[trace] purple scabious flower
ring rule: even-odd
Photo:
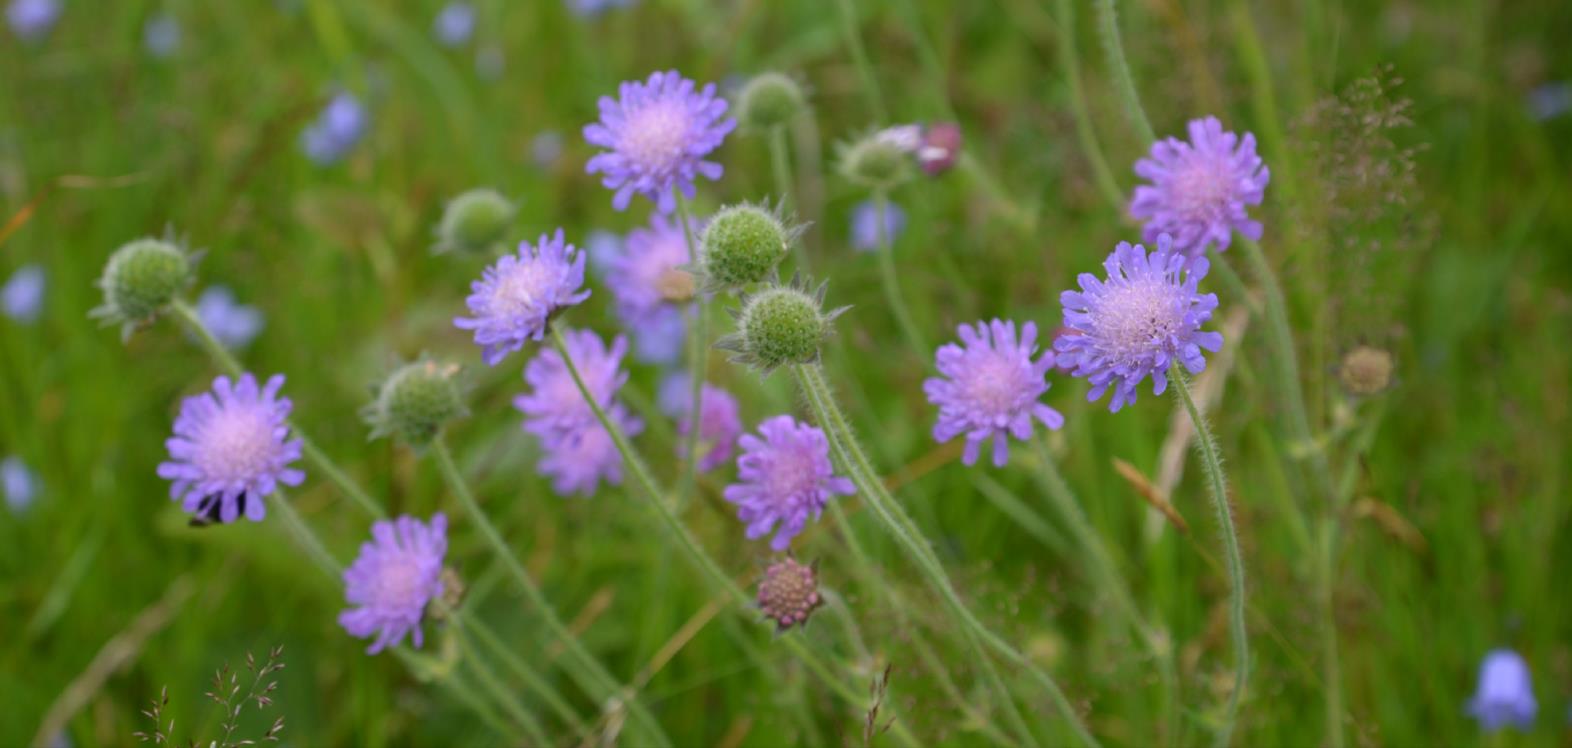
[[[1537,712],[1537,702],[1533,693],[1530,672],[1527,664],[1521,656],[1513,650],[1502,648],[1487,653],[1480,666],[1476,692],[1467,706],[1468,713],[1480,722],[1482,728],[1491,733],[1509,725],[1525,730],[1531,727]]]
[[[728,462],[731,458],[742,429],[739,403],[728,391],[705,382],[701,390],[699,425],[700,471],[708,472]],[[686,374],[678,373],[663,382],[659,400],[660,407],[669,415],[678,420],[679,435],[685,437],[691,432],[691,383]],[[686,439],[680,443],[685,451]]]
[[[789,415],[779,415],[766,420],[759,425],[759,436],[745,434],[739,440],[744,452],[737,460],[739,482],[724,489],[724,499],[739,506],[737,517],[746,524],[746,538],[756,539],[775,530],[770,547],[777,551],[785,550],[810,518],[817,518],[834,495],[852,495],[856,490],[848,478],[834,476],[829,454],[829,443],[823,431],[810,425],[798,422]]]
[[[621,485],[623,476],[623,459],[609,433],[599,422],[593,421],[569,431],[541,436],[541,441],[544,453],[537,467],[541,474],[551,479],[553,490],[562,496],[581,495],[586,497],[594,495],[602,479],[612,486]],[[627,412],[621,403],[612,403],[606,410],[607,415],[627,437],[632,438],[643,430],[643,422]]]
[[[929,401],[940,409],[932,434],[940,444],[965,435],[964,465],[975,464],[983,441],[993,437],[992,461],[996,468],[1007,464],[1009,435],[1024,441],[1032,436],[1034,418],[1052,430],[1060,428],[1065,421],[1060,412],[1038,401],[1049,387],[1045,378],[1055,359],[1049,350],[1037,358],[1037,328],[1034,322],[1025,322],[1017,339],[1015,322],[995,320],[957,327],[962,344],[947,343],[936,352],[936,367],[942,377],[928,378],[923,385]]]
[[[476,13],[474,8],[469,2],[450,2],[441,9],[433,22],[433,32],[439,42],[445,46],[456,47],[463,45],[472,37],[476,23]]]
[[[13,455],[0,460],[0,492],[12,513],[20,513],[27,510],[35,501],[39,492],[39,482],[36,476],[20,458]]]
[[[181,28],[179,22],[173,15],[159,14],[148,19],[143,28],[144,47],[151,56],[158,59],[166,59],[172,57],[179,49],[181,42]]]
[[[660,365],[673,365],[681,358],[686,334],[686,321],[682,312],[673,307],[660,307],[645,317],[635,320],[628,320],[624,322],[633,340],[633,355],[639,360],[646,363]]]
[[[535,246],[521,242],[516,255],[505,255],[485,270],[481,279],[471,284],[472,293],[465,301],[473,316],[454,318],[455,327],[474,331],[474,342],[483,347],[483,361],[495,367],[508,353],[522,349],[528,340],[542,340],[551,316],[561,309],[577,304],[589,297],[590,291],[583,290],[585,257],[566,241],[560,227],[553,236],[542,235]]]
[[[28,324],[36,321],[42,309],[47,277],[42,267],[36,264],[29,264],[17,270],[0,289],[0,313],[19,323]]]
[[[233,292],[225,286],[214,286],[205,290],[199,298],[195,307],[199,318],[218,341],[232,349],[240,349],[249,345],[261,331],[265,323],[261,311],[253,306],[238,303]]]
[[[428,604],[444,593],[441,571],[447,547],[445,514],[434,514],[428,524],[406,515],[391,521],[376,521],[372,527],[372,540],[362,544],[358,557],[342,574],[347,602],[353,607],[340,612],[339,623],[349,634],[357,638],[376,637],[366,651],[375,654],[390,646],[398,646],[408,634],[417,648],[423,645],[422,621]]]
[[[333,97],[319,115],[302,133],[302,146],[307,156],[317,164],[325,166],[337,163],[362,139],[368,127],[369,118],[363,105],[355,96],[346,92],[341,92]]]
[[[614,190],[613,207],[625,211],[636,192],[654,201],[661,212],[670,213],[676,208],[674,189],[691,199],[697,175],[716,181],[723,173],[722,165],[705,159],[737,125],[734,119],[725,117],[729,104],[715,95],[715,84],[708,84],[696,91],[696,83],[673,71],[652,73],[646,82],[632,81],[621,83],[618,98],[602,97],[599,101],[600,121],[583,127],[584,138],[591,144],[608,150],[591,157],[586,166],[587,173],[603,172],[603,186]]]
[[[524,430],[539,437],[544,454],[537,468],[552,479],[554,490],[562,494],[592,494],[602,478],[613,485],[621,484],[622,457],[584,398],[560,354],[554,348],[542,351],[525,368],[524,377],[531,391],[516,397],[513,405],[525,414]],[[599,405],[629,438],[642,431],[643,423],[629,414],[613,398],[629,376],[620,367],[627,350],[627,340],[619,335],[609,347],[591,330],[563,330],[565,346],[584,383]]]
[[[1158,238],[1158,250],[1148,256],[1144,246],[1121,242],[1103,263],[1109,277],[1104,282],[1085,272],[1077,278],[1082,291],[1064,291],[1061,296],[1065,326],[1078,334],[1061,335],[1053,342],[1056,354],[1074,367],[1072,374],[1090,381],[1089,401],[1097,400],[1111,387],[1115,390],[1109,409],[1114,412],[1136,400],[1138,384],[1149,375],[1154,379],[1154,395],[1166,391],[1169,363],[1177,361],[1193,374],[1205,370],[1204,350],[1216,352],[1224,340],[1219,332],[1200,331],[1219,303],[1215,294],[1200,294],[1196,286],[1209,270],[1207,257],[1188,258],[1184,253],[1175,251],[1167,234]]]
[[[59,0],[13,0],[6,8],[6,20],[18,38],[27,41],[36,40],[49,32],[58,20],[62,9]]]
[[[879,250],[879,226],[877,205],[872,201],[863,201],[854,207],[851,219],[851,242],[856,251],[873,252]],[[906,214],[898,204],[886,201],[884,229],[887,236],[892,245],[904,230],[906,223]]]
[[[158,476],[173,481],[171,494],[196,521],[234,522],[242,514],[252,521],[261,521],[265,514],[264,497],[280,485],[297,486],[304,480],[304,473],[288,466],[301,458],[301,439],[288,440],[291,400],[277,396],[284,382],[283,375],[273,375],[261,389],[252,374],[242,374],[237,383],[225,376],[215,378],[211,392],[185,398],[173,427],[174,436],[165,442],[172,460],[159,464]]]
[[[1246,132],[1242,137],[1223,130],[1218,118],[1208,117],[1188,122],[1189,143],[1170,137],[1152,144],[1149,157],[1136,161],[1134,172],[1152,184],[1137,186],[1129,209],[1133,217],[1145,220],[1143,239],[1151,243],[1164,233],[1173,237],[1175,249],[1192,257],[1202,256],[1213,243],[1220,252],[1229,247],[1233,230],[1254,241],[1262,236],[1262,224],[1249,218],[1246,206],[1260,204],[1271,173],[1256,152],[1254,135]]]
[[[690,261],[685,235],[680,224],[660,214],[653,214],[648,226],[634,229],[629,233],[620,253],[607,261],[606,280],[615,298],[618,313],[626,321],[638,319],[664,306],[670,306],[674,297],[693,296],[693,274],[677,268],[687,265]]]

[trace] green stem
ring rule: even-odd
[[[962,151],[956,162],[957,167],[974,181],[997,207],[1010,221],[1016,229],[1025,234],[1031,234],[1035,229],[1035,216],[1015,202],[1011,195],[988,170],[968,151]]]
[[[1088,109],[1076,45],[1073,0],[1056,0],[1060,38],[1058,48],[1060,65],[1064,68],[1070,95],[1072,112],[1074,116],[1077,135],[1083,153],[1090,163],[1094,180],[1105,197],[1116,211],[1123,213],[1128,200],[1120,189],[1106,160],[1096,135]]]
[[[707,309],[706,298],[702,291],[696,294],[692,305],[693,321],[688,330],[690,350],[690,395],[689,428],[685,442],[686,468],[684,485],[696,495],[698,490],[697,467],[699,460],[698,448],[702,407],[702,387],[706,376],[708,352]],[[697,269],[699,262],[699,249],[692,232],[692,221],[685,198],[678,192],[676,196],[677,212],[684,234],[690,265]],[[689,490],[685,490],[680,493],[686,497]]]
[[[948,605],[969,641],[978,650],[976,659],[994,688],[1001,692],[1002,705],[1027,744],[1036,744],[1035,737],[1026,729],[1008,690],[1004,688],[990,657],[980,649],[990,649],[1031,675],[1049,695],[1056,708],[1083,744],[1094,746],[1099,744],[1087,730],[1062,690],[1048,673],[981,623],[958,596],[939,562],[911,520],[889,494],[871,463],[856,442],[855,437],[837,405],[819,367],[815,365],[794,365],[793,370],[820,426],[825,430],[831,446],[869,506],[916,564],[934,590]]]
[[[790,215],[797,203],[793,193],[793,179],[785,125],[779,125],[771,128],[768,134],[776,196],[782,214]],[[793,249],[798,271],[806,275],[811,274],[804,242],[793,242]]]
[[[496,713],[488,702],[475,692],[473,688],[455,672],[442,679],[443,684],[449,688],[457,698],[477,714],[485,724],[500,736],[510,736],[511,730],[503,719]]]
[[[1336,517],[1323,523],[1317,551],[1316,577],[1318,612],[1320,619],[1320,642],[1322,653],[1322,673],[1327,741],[1331,748],[1340,748],[1344,745],[1341,668],[1335,605],[1336,533]]]
[[[455,463],[443,437],[439,434],[433,441],[430,450],[447,482],[499,560],[511,574],[552,635],[581,667],[567,669],[584,691],[603,703],[621,696],[622,687],[566,626],[479,505]],[[627,700],[632,717],[650,737],[664,745],[670,744],[659,725],[637,700],[630,696]]]
[[[456,611],[451,611],[451,620],[458,626],[471,633],[531,690],[537,694],[556,715],[564,721],[583,741],[592,742],[590,730],[580,716],[544,677],[505,645],[496,633],[482,623]]]
[[[886,302],[890,307],[905,338],[919,359],[927,359],[929,349],[912,318],[901,292],[893,252],[893,243],[887,227],[888,197],[884,190],[875,190],[873,194],[875,204],[879,261],[882,284]]]
[[[1155,141],[1155,134],[1141,104],[1128,64],[1123,47],[1113,0],[1094,0],[1101,40],[1108,66],[1132,127],[1140,138],[1144,147]]]
[[[275,491],[270,496],[275,513],[281,516],[287,531],[318,567],[330,576],[336,578],[341,576],[343,568],[304,521],[298,512],[282,493]]]
[[[882,125],[888,122],[888,113],[885,107],[883,97],[860,37],[855,5],[852,0],[836,0],[842,21],[842,31],[868,98],[876,124]]]
[[[1185,375],[1177,361],[1171,367],[1169,381],[1191,420],[1196,433],[1196,440],[1208,481],[1209,491],[1219,532],[1222,538],[1225,559],[1230,581],[1230,632],[1233,643],[1236,674],[1224,718],[1216,736],[1215,745],[1229,746],[1240,702],[1247,685],[1249,669],[1249,651],[1245,618],[1245,585],[1243,564],[1229,504],[1226,481],[1216,443],[1209,425],[1193,401]]]
[[[745,607],[753,603],[751,599],[701,546],[663,498],[663,494],[642,458],[619,425],[608,417],[603,407],[589,392],[557,326],[553,324],[550,331],[550,343],[562,358],[575,384],[602,426],[608,433],[634,479],[649,500],[645,503],[654,509],[660,521],[696,567],[710,579],[713,585],[740,607]],[[859,688],[843,682],[800,637],[788,635],[778,638],[799,660],[839,697],[855,708],[866,708],[866,698]],[[903,723],[896,722],[891,732],[905,745],[916,746],[918,742]]]
[[[493,672],[468,639],[461,633],[458,638],[467,660],[471,666],[478,681],[485,687],[497,693],[505,693],[510,690]],[[544,746],[552,744],[540,722],[525,708],[515,700],[510,699],[503,702],[503,707],[535,744]]]

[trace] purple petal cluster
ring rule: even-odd
[[[1257,153],[1253,134],[1238,135],[1224,130],[1215,116],[1188,122],[1189,143],[1170,137],[1152,144],[1149,157],[1138,160],[1134,172],[1151,183],[1136,187],[1130,209],[1132,216],[1145,220],[1143,239],[1151,243],[1164,233],[1173,237],[1175,249],[1192,257],[1203,256],[1214,243],[1219,251],[1229,247],[1233,230],[1254,241],[1262,236],[1263,226],[1249,217],[1245,206],[1261,204],[1271,174]]]
[[[476,10],[469,2],[454,1],[447,4],[440,10],[433,23],[433,32],[439,42],[447,47],[457,47],[467,43],[472,36],[476,25]]]
[[[714,83],[697,90],[696,83],[673,71],[653,73],[646,82],[632,81],[621,83],[618,98],[602,97],[599,101],[600,121],[586,126],[582,132],[589,143],[607,150],[589,159],[587,173],[602,173],[604,186],[615,191],[612,205],[618,210],[626,210],[635,192],[655,201],[661,213],[671,213],[676,207],[674,189],[691,198],[694,194],[694,181],[699,175],[712,180],[721,178],[723,167],[705,159],[737,125],[734,119],[725,117],[728,103],[715,95]]]
[[[483,361],[495,367],[508,353],[520,350],[529,340],[542,340],[552,315],[563,308],[577,304],[589,297],[590,291],[583,290],[585,257],[573,245],[565,243],[563,231],[559,228],[554,236],[542,235],[535,246],[521,242],[516,255],[505,255],[485,270],[481,279],[472,283],[466,303],[473,317],[454,318],[455,327],[473,331],[475,343],[483,347]]]
[[[1158,250],[1148,255],[1144,247],[1121,242],[1104,262],[1108,277],[1104,282],[1085,272],[1077,278],[1082,291],[1065,291],[1061,296],[1065,324],[1071,334],[1059,335],[1053,346],[1064,365],[1073,366],[1072,374],[1090,381],[1089,400],[1097,400],[1111,387],[1115,391],[1109,408],[1114,412],[1135,399],[1137,386],[1147,375],[1154,379],[1154,394],[1161,394],[1167,387],[1167,372],[1172,361],[1177,361],[1194,374],[1206,368],[1202,350],[1217,351],[1223,342],[1221,333],[1200,331],[1200,327],[1209,320],[1218,303],[1216,294],[1198,292],[1197,284],[1207,273],[1210,265],[1205,257],[1190,258],[1174,249],[1168,235],[1158,238]]]
[[[225,286],[214,286],[205,290],[196,303],[197,316],[217,340],[233,350],[247,347],[261,331],[265,324],[261,311],[253,306],[238,303],[233,292]]]
[[[849,479],[834,475],[829,453],[829,443],[822,430],[794,419],[788,415],[779,415],[760,423],[758,435],[746,434],[739,439],[744,452],[738,459],[738,482],[724,489],[724,499],[739,506],[737,517],[746,524],[746,538],[755,539],[774,531],[770,547],[777,551],[785,550],[793,538],[801,532],[809,519],[816,519],[831,498],[855,493],[855,487]]]
[[[333,97],[319,115],[302,133],[302,146],[308,157],[319,165],[326,166],[336,163],[346,156],[363,137],[368,127],[369,117],[360,100],[350,93],[342,92]]]
[[[546,349],[525,367],[524,377],[531,391],[516,397],[513,405],[525,414],[524,430],[538,437],[544,453],[538,467],[542,474],[552,479],[555,492],[564,495],[592,495],[602,480],[619,486],[622,479],[622,456],[583,396],[560,354],[554,349]],[[563,330],[565,346],[587,389],[610,419],[630,438],[642,431],[643,422],[630,414],[614,397],[629,375],[620,368],[627,349],[627,340],[619,335],[608,348],[600,337],[590,330]]]
[[[16,36],[25,41],[37,39],[48,33],[57,21],[62,11],[60,0],[13,0],[6,8],[6,19]]]
[[[1494,732],[1508,725],[1527,730],[1531,726],[1537,714],[1537,702],[1534,695],[1528,665],[1518,653],[1509,649],[1496,649],[1488,653],[1481,663],[1476,692],[1467,705],[1468,713],[1478,721],[1483,729]]]
[[[1051,429],[1059,429],[1065,421],[1061,413],[1038,401],[1047,390],[1046,372],[1053,367],[1054,355],[1047,350],[1037,357],[1037,326],[1030,321],[1023,325],[1018,339],[1014,322],[995,320],[957,327],[962,344],[948,343],[936,353],[936,366],[941,376],[925,380],[924,389],[929,400],[940,409],[932,434],[936,441],[944,443],[964,434],[966,443],[963,461],[967,466],[976,463],[982,442],[993,437],[992,460],[995,467],[1007,464],[1009,435],[1024,441],[1032,436],[1034,419]]]
[[[35,475],[19,457],[12,455],[0,461],[0,497],[4,498],[6,504],[13,513],[20,513],[27,510],[35,501],[39,492],[39,481]]]
[[[390,646],[397,646],[410,634],[415,648],[423,645],[422,623],[428,603],[444,594],[441,572],[447,546],[445,515],[439,512],[427,524],[407,515],[391,521],[378,521],[372,525],[372,540],[362,544],[358,557],[343,573],[346,599],[351,607],[340,613],[339,624],[351,635],[358,638],[374,638],[366,652],[375,654]]]
[[[41,313],[46,287],[46,276],[42,267],[36,264],[29,264],[17,270],[0,289],[0,313],[20,323],[33,323]]]
[[[742,430],[739,402],[726,390],[705,382],[701,389],[699,424],[699,449],[701,454],[698,469],[703,472],[709,472],[730,461]],[[687,375],[678,373],[668,378],[663,384],[660,401],[663,410],[678,421],[679,435],[686,437],[691,431],[691,384]],[[685,439],[680,442],[685,451],[686,445]]]
[[[230,523],[242,515],[255,522],[266,516],[264,498],[281,484],[294,487],[304,481],[304,473],[288,466],[301,457],[301,440],[289,440],[287,419],[293,405],[289,399],[277,397],[285,377],[274,374],[262,388],[248,372],[236,382],[225,376],[215,378],[211,392],[185,398],[173,427],[174,436],[165,442],[172,459],[158,465],[158,476],[173,481],[171,496],[199,520]]]
[[[640,359],[657,363],[671,363],[680,353],[684,327],[681,307],[671,299],[691,296],[694,280],[692,273],[677,268],[688,264],[689,258],[685,236],[680,224],[660,214],[654,214],[648,226],[632,230],[618,250],[604,259],[604,275],[615,299],[618,316],[635,339]]]
[[[851,219],[851,241],[855,250],[866,252],[873,252],[879,250],[879,219],[877,205],[872,201],[863,201],[853,208]],[[904,230],[906,223],[906,214],[899,205],[887,201],[884,219],[884,231],[892,245]]]

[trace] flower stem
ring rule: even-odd
[[[1078,54],[1075,42],[1075,28],[1073,0],[1056,0],[1060,37],[1058,47],[1060,65],[1064,69],[1078,138],[1084,155],[1088,158],[1092,169],[1094,181],[1115,210],[1122,213],[1126,205],[1126,197],[1120,189],[1106,160],[1096,135],[1087,106],[1084,86],[1081,78]]]
[[[890,495],[857,441],[835,401],[821,370],[816,364],[794,366],[793,370],[816,419],[825,430],[832,448],[871,508],[922,572],[933,589],[948,605],[976,652],[976,659],[1003,702],[1003,706],[1026,744],[1036,744],[1035,737],[1027,730],[1014,702],[984,649],[990,649],[1031,675],[1049,695],[1056,708],[1083,744],[1095,747],[1099,743],[1086,729],[1066,696],[1048,673],[981,623],[958,596],[939,562],[911,520]]]
[[[1194,403],[1185,374],[1176,360],[1171,367],[1169,381],[1191,420],[1196,432],[1196,443],[1203,462],[1218,529],[1222,539],[1226,565],[1230,579],[1230,633],[1233,643],[1236,674],[1223,721],[1219,727],[1214,743],[1219,746],[1229,745],[1240,702],[1247,685],[1249,669],[1249,651],[1245,618],[1245,585],[1243,564],[1229,504],[1226,481],[1214,436],[1209,425]]]
[[[689,489],[696,495],[698,491],[697,468],[699,461],[698,448],[702,407],[702,386],[706,376],[708,352],[707,307],[705,296],[701,290],[695,297],[692,305],[693,321],[687,332],[690,349],[690,397],[689,427],[685,442],[686,466],[684,489],[680,494],[687,497]],[[697,269],[699,262],[699,249],[692,232],[691,218],[686,200],[679,191],[676,195],[677,212],[684,234],[690,265]],[[565,350],[562,355],[566,361],[567,357]]]
[[[889,204],[886,192],[881,189],[873,192],[876,215],[879,261],[882,284],[886,302],[889,306],[909,345],[920,360],[926,360],[928,348],[912,318],[901,292],[893,252],[893,242],[888,229],[887,220]]]
[[[448,484],[502,564],[512,575],[528,601],[540,616],[548,629],[580,667],[567,669],[580,687],[597,699],[608,700],[618,697],[621,686],[611,675],[583,646],[576,636],[567,628],[494,525],[489,521],[454,462],[443,436],[439,435],[433,441],[430,450]],[[670,745],[669,740],[649,713],[636,700],[629,698],[628,702],[632,716],[651,737],[664,745]]]
[[[842,22],[842,31],[850,53],[857,68],[861,82],[869,101],[876,124],[882,125],[888,122],[888,113],[885,107],[883,97],[860,37],[856,8],[852,0],[836,0]]]
[[[787,137],[786,125],[778,125],[771,128],[768,134],[776,193],[782,214],[789,214],[796,206],[796,200],[793,193],[793,181]],[[798,271],[806,275],[811,274],[804,242],[797,241],[792,243]]]
[[[515,653],[487,626],[457,611],[451,611],[451,620],[458,626],[471,633],[529,688],[537,694],[582,740],[592,742],[588,727],[579,715],[556,690],[542,676]]]
[[[507,693],[509,689],[492,671],[486,661],[474,647],[473,643],[461,633],[458,638],[468,661],[481,685],[496,693]],[[539,721],[525,708],[515,700],[510,699],[503,701],[503,707],[519,725],[530,739],[538,745],[550,745],[551,743]]]
[[[1115,87],[1119,93],[1131,125],[1141,139],[1143,147],[1155,141],[1155,134],[1141,104],[1123,48],[1114,0],[1095,0],[1095,7],[1102,44],[1109,69],[1115,80]]]
[[[553,325],[550,332],[550,343],[562,358],[575,384],[600,423],[607,431],[634,479],[646,495],[647,505],[653,507],[661,522],[696,567],[708,577],[713,585],[740,607],[751,604],[750,598],[703,548],[662,497],[662,493],[640,454],[632,445],[619,425],[608,417],[604,409],[588,390],[557,326]],[[812,672],[839,697],[855,708],[866,708],[866,698],[858,687],[843,682],[798,636],[787,636],[778,638]],[[919,745],[903,722],[896,722],[891,732],[906,746]]]

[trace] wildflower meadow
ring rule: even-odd
[[[0,0],[0,746],[1012,746],[1563,746],[1572,738],[1572,502],[1572,60],[1567,2],[1043,0],[733,0]]]

